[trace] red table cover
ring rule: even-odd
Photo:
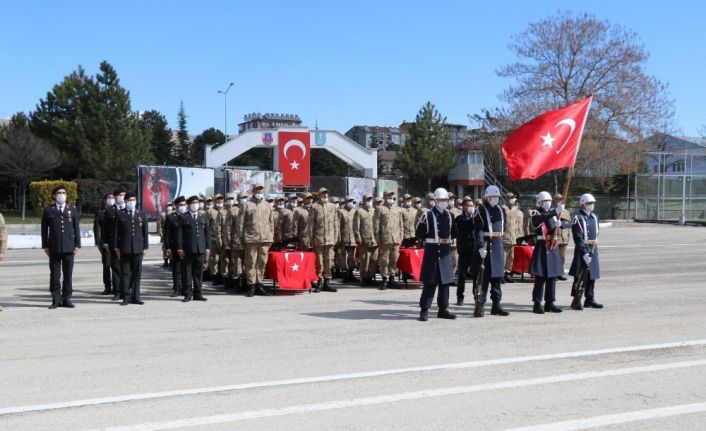
[[[530,264],[533,252],[534,247],[530,245],[514,245],[514,256],[512,266],[512,272],[520,274],[529,273]]]
[[[413,280],[415,281],[419,281],[423,257],[424,255],[424,249],[420,248],[400,248],[400,255],[396,265],[403,272],[412,274]]]
[[[272,251],[268,253],[268,260],[265,271],[265,277],[277,281],[279,289],[288,290],[309,290],[312,282],[318,279],[315,268],[315,253],[299,251],[275,252]]]

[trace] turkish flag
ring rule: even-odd
[[[400,270],[406,273],[412,274],[412,278],[415,282],[420,280],[421,267],[424,255],[424,249],[420,248],[401,248],[398,260],[396,264]]]
[[[511,180],[534,179],[550,171],[574,166],[589,108],[592,98],[590,97],[560,109],[547,112],[531,120],[514,131],[502,144],[502,152],[506,162]]]
[[[266,277],[277,281],[279,289],[286,290],[307,290],[311,288],[311,283],[318,280],[315,268],[315,254],[312,252],[297,252],[269,252],[266,268]]]
[[[282,172],[282,182],[283,186],[310,186],[310,134],[308,131],[304,132],[279,132],[278,147],[278,155],[279,171]]]

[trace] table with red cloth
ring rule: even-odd
[[[270,251],[268,254],[268,260],[265,271],[265,277],[276,281],[279,289],[286,290],[310,290],[312,282],[318,279],[315,268],[316,255],[312,252],[300,251]]]
[[[399,257],[396,266],[404,273],[411,274],[413,280],[418,282],[420,279],[421,268],[424,255],[424,248],[400,248],[399,253]]]
[[[514,256],[511,270],[513,274],[514,273],[520,274],[529,273],[531,259],[533,253],[534,247],[530,245],[514,245]]]

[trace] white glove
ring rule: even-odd
[[[583,257],[583,259],[587,266],[589,266],[592,260],[591,256],[589,254],[585,254]]]
[[[481,258],[481,259],[485,259],[485,258],[487,255],[487,250],[483,248],[479,249],[479,254]]]
[[[555,212],[558,214],[559,214],[563,211],[564,207],[562,204],[557,204],[555,208]]]

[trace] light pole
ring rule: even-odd
[[[218,90],[218,93],[224,95],[224,129],[225,141],[227,141],[228,134],[227,133],[227,94],[234,84],[233,82],[230,82],[229,85],[225,91],[221,90]]]

